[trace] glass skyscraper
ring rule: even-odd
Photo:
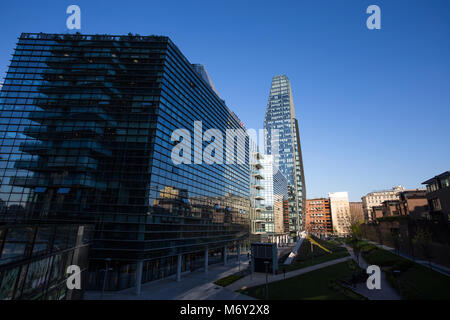
[[[265,141],[265,153],[273,156],[274,163],[286,178],[288,182],[289,212],[289,230],[292,237],[297,236],[299,231],[304,230],[303,219],[303,213],[305,212],[306,198],[306,192],[301,149],[298,122],[295,115],[295,111],[289,79],[285,75],[273,76],[265,117],[264,128],[266,130]]]
[[[20,36],[3,86],[0,99],[0,201],[3,218],[24,219],[55,218],[73,221],[92,221],[95,225],[87,282],[90,288],[113,290],[134,286],[138,278],[143,282],[162,278],[225,260],[249,236],[250,174],[248,143],[236,146],[237,157],[245,159],[245,164],[173,164],[170,153],[177,142],[170,139],[174,129],[185,128],[194,137],[194,121],[202,121],[203,131],[214,128],[224,133],[226,129],[244,129],[240,121],[168,37],[130,35],[123,36],[66,34],[24,34]],[[110,270],[107,282],[104,278],[105,269]],[[205,148],[207,141],[199,141]]]

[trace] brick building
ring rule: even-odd
[[[317,198],[315,199],[308,199],[306,202],[306,212],[305,227],[306,231],[320,237],[324,237],[329,235],[333,233],[330,205],[329,199],[325,198]]]

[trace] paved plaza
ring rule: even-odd
[[[219,286],[213,283],[216,280],[228,276],[248,267],[248,263],[247,254],[241,255],[241,265],[239,266],[236,260],[230,262],[225,266],[220,264],[214,265],[210,265],[207,274],[202,270],[186,273],[178,283],[174,278],[164,279],[143,284],[140,295],[136,295],[135,288],[129,288],[121,291],[105,292],[102,298],[101,291],[86,291],[84,300],[185,300],[254,300],[253,298],[234,292],[230,289]]]

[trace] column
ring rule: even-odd
[[[180,254],[178,255],[177,268],[177,272],[176,281],[179,282],[181,281],[181,275],[182,259],[182,255]]]
[[[205,273],[208,272],[208,261],[209,259],[208,248],[205,249],[204,264],[204,271]]]
[[[140,295],[141,291],[142,280],[143,262],[144,261],[139,261],[137,262],[136,273],[136,284],[135,291],[136,295]]]
[[[226,265],[227,263],[227,246],[224,246],[223,251],[223,257],[224,259],[223,264]]]

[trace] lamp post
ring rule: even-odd
[[[106,282],[108,274],[108,270],[110,269],[109,267],[109,263],[111,260],[111,258],[106,258],[105,261],[106,264],[105,273],[103,284],[101,298],[103,300],[104,293],[106,285]]]
[[[314,260],[313,249],[313,245],[311,241],[310,243],[311,247],[311,251],[312,265],[314,265]]]
[[[237,254],[238,264],[238,272],[240,272],[240,248],[236,249],[238,250]]]
[[[268,271],[269,261],[265,260],[267,261],[264,261],[265,266],[266,270],[266,300],[270,299],[269,298],[268,285]]]

